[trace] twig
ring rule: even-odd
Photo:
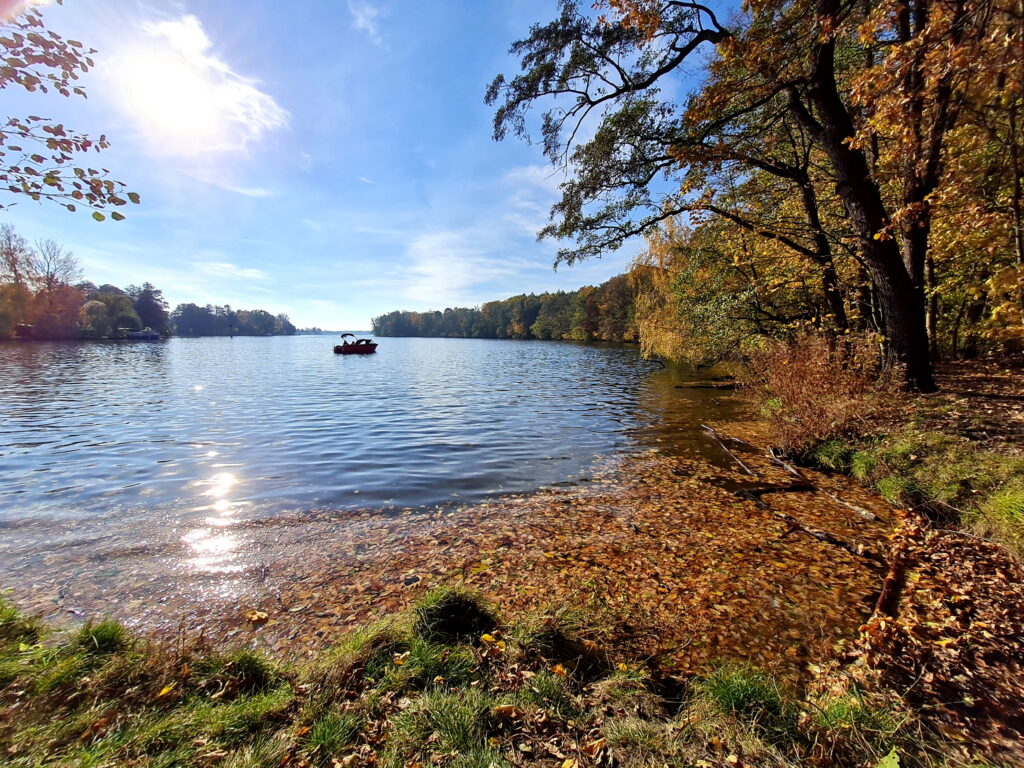
[[[862,547],[856,547],[827,532],[804,524],[787,514],[773,511],[772,515],[793,527],[823,542],[837,547],[856,557],[864,558],[884,567],[886,563],[879,555]]]
[[[793,476],[803,480],[808,478],[794,466],[784,461],[780,456],[776,455],[774,448],[770,448],[767,455],[771,462],[776,465],[781,467]]]
[[[839,504],[849,509],[867,520],[878,520],[877,516],[871,512],[863,508],[845,501],[830,493],[821,488],[817,489],[823,494]]]
[[[877,516],[863,508],[845,501],[823,489],[817,487],[817,490],[835,502],[849,509],[864,518],[870,520],[878,520]],[[774,449],[769,449],[767,456],[772,463],[783,468],[789,473],[795,477],[805,481],[807,480],[806,476],[794,466],[786,462],[779,456],[775,453]]]
[[[749,475],[757,477],[757,473],[749,467],[732,451],[726,446],[724,442],[715,430],[706,424],[700,425],[720,446],[738,465],[744,471]]]

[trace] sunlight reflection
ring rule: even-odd
[[[228,472],[221,472],[214,475],[209,481],[210,487],[205,491],[203,495],[222,498],[228,494],[234,485],[238,482],[235,476]]]
[[[236,562],[241,543],[239,537],[216,530],[218,526],[194,529],[183,536],[183,541],[190,546],[195,555],[189,562],[199,570],[211,573],[228,573],[241,571],[243,567],[242,563]]]

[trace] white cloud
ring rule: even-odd
[[[401,295],[424,306],[450,306],[476,303],[478,297],[469,289],[503,276],[512,274],[517,270],[506,258],[486,253],[482,247],[474,243],[467,233],[458,231],[441,231],[421,234],[414,238],[406,252],[408,263],[401,271]]]
[[[251,268],[244,268],[229,262],[203,262],[196,265],[200,271],[211,276],[250,280],[266,280],[270,278],[270,275],[262,270]]]
[[[132,122],[153,154],[174,157],[195,157],[243,150],[269,133],[287,127],[289,114],[271,96],[262,90],[258,81],[235,72],[229,64],[213,52],[214,45],[198,17],[188,14],[176,18],[139,23],[137,32],[109,56],[105,71],[122,109]]]
[[[274,196],[273,192],[264,188],[258,187],[252,187],[236,186],[228,184],[221,184],[220,186],[224,189],[244,196],[256,198],[264,198]]]
[[[348,8],[353,20],[353,25],[357,30],[365,31],[373,44],[379,46],[383,46],[383,40],[379,26],[379,20],[384,14],[380,8],[365,0],[348,0]]]
[[[366,177],[362,176],[361,176],[357,179],[361,182],[368,184],[373,184],[374,182],[370,179]]]

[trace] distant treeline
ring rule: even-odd
[[[572,292],[519,295],[503,300],[488,302],[477,308],[449,308],[442,311],[415,312],[409,311],[394,311],[371,320],[373,333],[379,336],[457,337],[462,338],[557,339],[588,341],[635,341],[637,337],[634,293],[628,276],[620,275],[596,287],[588,286]]]
[[[150,329],[166,335],[210,336],[233,335],[263,336],[295,334],[296,330],[285,314],[274,315],[264,310],[233,310],[228,306],[199,306],[189,303],[179,305],[172,313],[161,291],[150,283],[122,288],[109,284],[99,285],[82,280],[81,268],[74,256],[51,239],[31,244],[7,224],[0,228],[0,339],[18,337],[41,339],[94,339],[115,338],[127,331]]]
[[[230,306],[200,306],[190,303],[178,305],[170,317],[172,330],[176,335],[189,336],[217,336],[232,335],[249,336],[294,335],[297,330],[285,314],[274,315],[262,309],[246,310],[232,310]]]

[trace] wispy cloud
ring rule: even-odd
[[[366,184],[373,184],[374,182],[370,179],[366,177],[362,176],[361,175],[358,179],[358,180]]]
[[[384,15],[382,9],[365,0],[348,0],[348,9],[353,20],[353,24],[356,29],[366,32],[373,45],[383,46],[384,42],[379,27],[379,20]]]
[[[199,270],[208,275],[235,279],[254,280],[266,280],[270,278],[269,274],[262,270],[254,268],[245,268],[229,262],[208,262],[204,261],[196,265]]]
[[[264,198],[273,196],[275,193],[267,189],[259,187],[252,187],[236,186],[228,184],[221,184],[222,188],[240,195],[256,198]]]
[[[506,258],[488,253],[465,232],[455,231],[438,231],[417,235],[406,250],[407,263],[402,269],[401,295],[419,305],[435,307],[474,304],[478,298],[471,288],[515,272],[515,267],[509,264]]]
[[[121,108],[132,122],[153,154],[175,157],[192,157],[245,149],[271,132],[287,126],[289,115],[272,96],[262,90],[259,81],[236,72],[229,63],[213,52],[214,44],[198,17],[187,13],[176,18],[140,22],[135,35],[129,35],[118,50],[108,57],[107,76]]]

